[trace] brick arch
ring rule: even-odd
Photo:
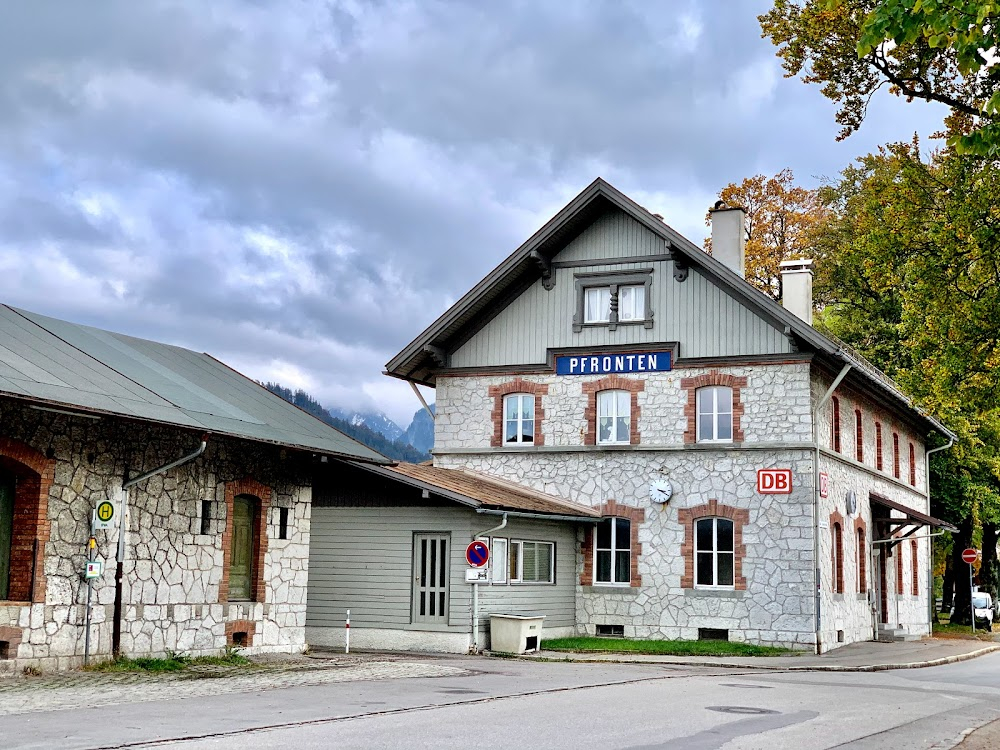
[[[685,571],[681,581],[681,588],[694,588],[695,524],[698,519],[714,517],[726,518],[733,521],[734,541],[734,590],[746,590],[746,580],[742,573],[742,563],[747,551],[742,540],[743,527],[749,523],[749,510],[721,504],[715,499],[711,499],[708,503],[690,508],[678,510],[678,519],[684,529],[684,540],[681,550],[685,565]]]
[[[684,409],[684,413],[687,419],[687,427],[684,433],[684,444],[693,444],[697,443],[697,391],[703,387],[714,386],[723,386],[728,387],[732,390],[733,398],[732,410],[733,414],[733,442],[738,443],[743,442],[744,436],[741,426],[741,419],[744,413],[744,408],[741,397],[742,389],[747,386],[747,378],[743,376],[734,376],[729,374],[721,373],[717,370],[710,370],[709,372],[695,377],[682,378],[680,382],[681,389],[686,390],[688,395],[687,403]]]
[[[612,499],[597,508],[604,518],[622,518],[630,520],[630,587],[641,587],[641,576],[638,570],[638,559],[643,547],[639,541],[639,527],[645,520],[645,509],[621,504]],[[588,527],[585,532],[584,539],[581,548],[581,553],[583,557],[583,571],[580,577],[580,584],[584,586],[590,586],[594,584],[594,527]]]
[[[45,546],[49,539],[51,526],[48,516],[48,498],[54,478],[55,460],[48,458],[40,451],[20,441],[6,437],[0,437],[0,467],[13,474],[16,480],[14,503],[14,533],[11,546],[11,569],[8,601],[28,601],[44,604],[46,593],[46,582],[44,570]]]
[[[488,394],[494,401],[491,417],[493,425],[493,434],[491,440],[491,447],[499,447],[504,445],[504,425],[503,402],[504,396],[519,393],[535,395],[534,408],[534,431],[533,444],[537,446],[544,445],[544,437],[542,433],[542,424],[545,414],[542,404],[542,396],[548,395],[548,385],[536,383],[518,377],[510,381],[497,385],[489,387]]]
[[[224,483],[224,490],[226,509],[226,524],[223,536],[223,571],[219,586],[219,603],[227,603],[229,598],[230,555],[232,542],[234,501],[237,496],[246,495],[254,497],[259,501],[256,527],[254,536],[253,565],[253,601],[264,602],[266,594],[266,587],[264,577],[264,563],[268,546],[267,526],[268,514],[273,495],[272,488],[252,478],[245,478]]]
[[[637,446],[640,442],[639,422],[641,417],[641,408],[638,404],[637,394],[644,391],[645,385],[645,380],[625,378],[619,375],[613,374],[606,377],[584,383],[582,387],[583,393],[588,396],[587,406],[584,414],[586,425],[584,440],[584,445],[597,445],[597,394],[602,391],[613,390],[622,390],[630,393],[630,444]]]

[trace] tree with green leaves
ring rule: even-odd
[[[943,104],[967,123],[968,127],[952,131],[950,144],[959,152],[995,157],[1000,155],[1000,73],[995,58],[1000,30],[1000,2],[985,0],[776,0],[773,9],[759,18],[764,36],[776,45],[788,77],[801,76],[805,82],[819,84],[823,94],[840,106],[835,119],[843,126],[839,139],[845,138],[862,126],[869,102],[882,87],[899,96]]]

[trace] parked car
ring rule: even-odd
[[[976,592],[972,594],[972,602],[976,624],[984,626],[987,631],[992,631],[992,626],[995,614],[995,610],[994,603],[990,594],[985,592]]]

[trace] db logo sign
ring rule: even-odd
[[[757,492],[763,494],[790,494],[792,490],[792,473],[790,469],[759,469],[757,473]]]

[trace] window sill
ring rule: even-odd
[[[685,597],[703,598],[728,598],[737,599],[744,598],[746,594],[746,590],[741,590],[722,588],[693,588],[684,590]]]
[[[640,587],[623,584],[596,584],[598,585],[580,586],[582,593],[597,594],[623,594],[633,596],[639,595]]]
[[[844,601],[845,597],[843,593],[834,593],[832,596],[834,602]]]
[[[867,602],[869,597],[867,592],[860,592],[856,594],[856,597],[858,601],[865,601]]]
[[[0,600],[0,607],[18,607],[31,606],[33,602],[26,601]]]

